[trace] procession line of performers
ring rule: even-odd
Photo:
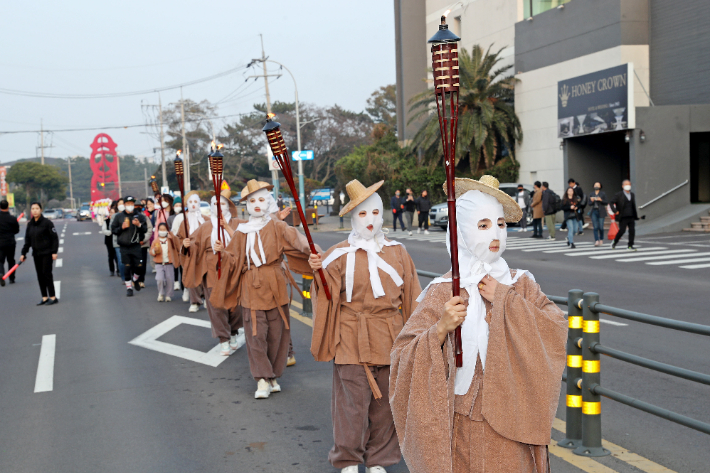
[[[211,198],[212,218],[205,221],[188,214],[189,232],[173,226],[175,255],[180,258],[185,286],[205,295],[214,338],[220,339],[224,355],[236,347],[237,332],[243,327],[251,373],[257,383],[256,398],[266,398],[282,389],[277,381],[283,373],[290,347],[289,285],[296,286],[290,273],[311,274],[322,268],[332,297],[327,300],[320,278],[315,278],[311,289],[314,316],[311,351],[316,361],[333,362],[332,411],[334,444],[328,456],[333,466],[346,473],[355,473],[363,462],[368,473],[381,473],[404,457],[411,473],[508,472],[549,472],[548,446],[559,394],[559,382],[565,363],[566,323],[562,311],[547,298],[529,271],[509,268],[502,256],[506,246],[506,223],[519,221],[522,211],[513,199],[498,189],[498,180],[488,175],[479,180],[455,179],[461,295],[453,298],[450,272],[421,289],[414,264],[404,245],[388,239],[383,232],[383,203],[377,192],[384,180],[367,188],[355,179],[345,186],[350,200],[339,215],[351,214],[352,231],[346,240],[312,256],[307,240],[299,231],[283,222],[267,183],[250,180],[241,194],[250,218],[240,221],[228,193]],[[459,324],[462,329],[463,367],[455,367],[452,336]],[[223,220],[217,223],[217,205],[221,205]],[[217,239],[218,228],[224,229],[224,240]]]

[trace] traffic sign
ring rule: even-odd
[[[304,150],[300,151],[292,151],[292,160],[297,161],[313,160],[314,158],[314,154],[313,150]]]
[[[274,156],[269,146],[267,150],[267,157],[269,165],[269,170],[272,171],[279,171],[280,169],[279,165]]]

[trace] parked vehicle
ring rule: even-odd
[[[65,214],[63,209],[59,208],[54,208],[56,209],[49,209],[52,210],[57,214],[56,218],[61,219],[65,218]]]
[[[53,220],[59,218],[59,216],[58,212],[54,209],[47,209],[42,212],[42,215],[46,218],[50,220]]]
[[[89,219],[90,220],[91,219],[91,215],[90,204],[87,202],[83,203],[81,207],[77,213],[77,221],[81,221]]]
[[[499,185],[499,189],[505,192],[517,201],[517,183],[502,183]],[[522,184],[525,192],[526,197],[530,196],[534,189],[532,185],[526,184]],[[527,226],[531,226],[533,218],[530,210],[527,216]],[[507,224],[510,226],[517,226],[517,223]]]
[[[200,210],[204,218],[209,218],[211,214],[210,204],[207,202],[201,201],[200,204]]]

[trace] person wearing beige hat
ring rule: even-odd
[[[551,440],[551,429],[559,398],[559,383],[566,361],[567,324],[561,310],[547,298],[528,271],[510,269],[501,256],[506,247],[507,223],[520,221],[522,212],[516,201],[500,190],[497,178],[485,175],[478,181],[456,178],[455,184],[461,296],[453,298],[451,272],[433,281],[419,297],[420,303],[395,341],[391,355],[390,400],[403,454],[410,471],[420,473],[484,472],[489,473],[549,473],[548,446]],[[459,325],[461,329],[463,365],[457,368],[454,359],[452,336]]]
[[[273,393],[282,391],[277,379],[281,377],[286,366],[290,340],[290,300],[287,288],[287,278],[295,285],[289,271],[284,271],[282,265],[284,256],[288,256],[288,266],[295,272],[312,274],[307,263],[310,248],[307,239],[299,230],[272,216],[279,211],[271,192],[272,185],[251,179],[241,194],[241,200],[246,202],[249,220],[238,225],[225,247],[217,245],[218,251],[222,250],[222,277],[209,301],[217,307],[230,308],[239,305],[242,311],[248,357],[252,376],[257,382],[256,399],[266,399]]]
[[[311,351],[316,361],[334,361],[331,409],[332,413],[334,444],[329,454],[330,464],[346,473],[357,473],[359,464],[365,463],[367,473],[382,473],[385,467],[398,463],[402,458],[389,404],[390,351],[395,338],[417,305],[416,298],[421,290],[414,263],[403,245],[386,238],[383,232],[383,201],[376,192],[385,181],[379,182],[367,188],[355,179],[345,188],[351,201],[340,211],[340,216],[351,213],[352,230],[347,240],[333,246],[323,256],[311,255],[309,262],[313,270],[323,269],[332,297],[330,302],[326,298],[319,278],[315,278],[312,293],[314,324]]]

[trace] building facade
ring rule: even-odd
[[[448,9],[451,29],[462,38],[461,46],[468,49],[475,44],[501,51],[506,64],[513,64],[516,78],[515,108],[522,125],[524,137],[517,150],[521,182],[547,181],[558,193],[564,190],[570,177],[578,181],[587,192],[600,180],[608,194],[618,192],[622,179],[630,179],[650,231],[679,229],[708,208],[701,203],[710,203],[710,83],[707,79],[710,63],[706,45],[710,44],[710,2],[703,0],[681,0],[674,2],[658,0],[472,0],[453,3],[445,0],[394,0],[403,8],[409,3],[425,7],[424,34],[415,43],[397,43],[397,57],[421,57],[429,63],[427,38],[435,33],[441,13]],[[621,69],[625,71],[616,84],[623,87],[622,104],[606,102],[607,72]],[[598,77],[572,90],[562,88],[586,77]],[[565,112],[568,101],[571,109],[587,108],[576,114]],[[412,130],[404,130],[399,140],[411,139]],[[407,114],[398,94],[398,113]],[[402,71],[417,74],[421,81],[428,72]],[[402,102],[407,101],[407,88],[402,90]],[[576,104],[577,95],[589,95]],[[421,23],[412,28],[421,32]]]

